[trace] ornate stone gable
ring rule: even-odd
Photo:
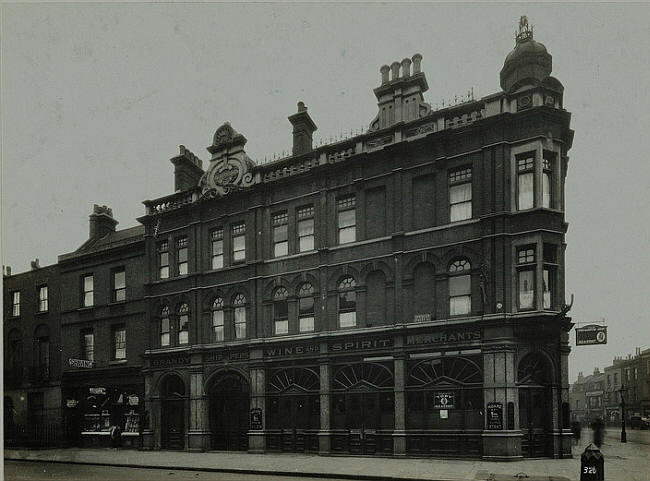
[[[218,128],[213,137],[213,144],[206,149],[212,154],[209,168],[199,181],[203,198],[212,198],[221,197],[234,191],[249,187],[255,183],[252,170],[255,165],[245,152],[243,148],[248,139],[237,132],[227,122]]]

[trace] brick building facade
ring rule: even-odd
[[[526,456],[570,456],[568,361],[570,321],[564,295],[564,184],[573,135],[569,114],[563,107],[563,86],[551,75],[551,57],[522,19],[514,50],[507,56],[500,75],[502,92],[433,111],[423,98],[428,86],[419,55],[381,67],[380,85],[374,89],[379,110],[365,133],[315,149],[311,138],[317,127],[301,101],[289,120],[294,138],[291,156],[258,166],[245,153],[246,138],[226,122],[215,131],[205,163],[183,146],[173,159],[176,193],[146,202],[140,228],[115,232],[113,216],[103,207],[94,212],[105,236],[82,247],[58,260],[68,295],[61,302],[65,398],[70,400],[69,425],[74,425],[84,396],[83,418],[125,424],[124,410],[139,414],[138,441],[144,449],[232,450],[370,454],[456,455],[508,460]],[[97,303],[84,305],[91,275]],[[126,300],[114,300],[117,285],[126,284]],[[114,355],[125,340],[126,360]],[[93,360],[88,360],[90,333],[93,337]]]

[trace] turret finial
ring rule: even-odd
[[[531,26],[529,27],[527,16],[521,16],[519,23],[519,29],[516,35],[516,44],[532,39],[533,37],[533,27]]]

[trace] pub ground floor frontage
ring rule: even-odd
[[[150,422],[142,432],[142,449],[227,450],[257,452],[308,452],[326,454],[442,456],[494,459],[515,459],[523,457],[571,457],[567,370],[568,347],[557,329],[540,333],[512,327],[490,327],[487,323],[431,325],[424,323],[350,332],[233,343],[222,346],[193,346],[182,349],[146,351],[144,372],[146,413]]]

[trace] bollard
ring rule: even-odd
[[[585,449],[581,456],[580,480],[591,480],[604,481],[604,457],[601,452],[597,447],[590,443]]]

